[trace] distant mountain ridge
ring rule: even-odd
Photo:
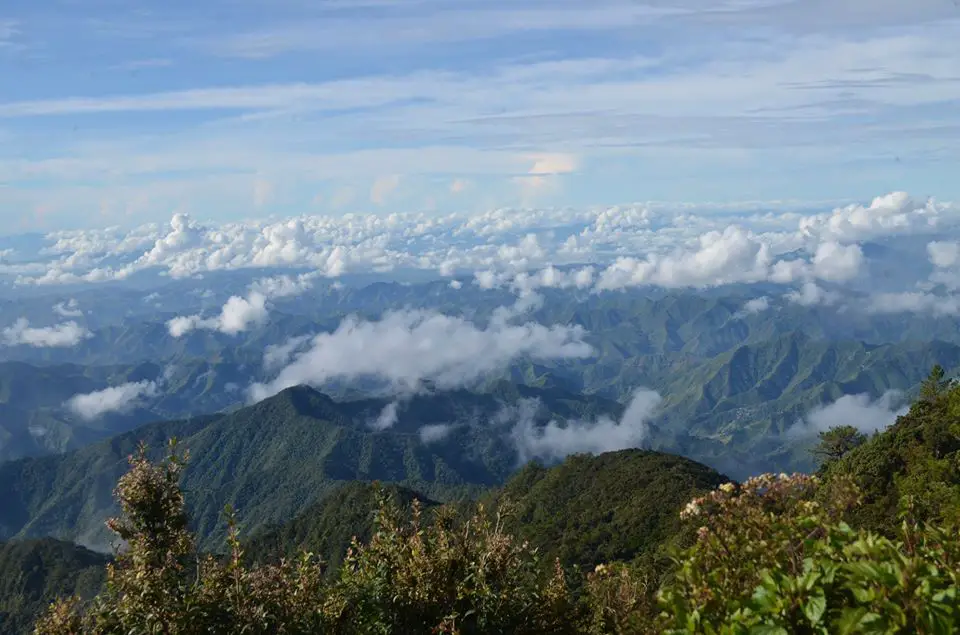
[[[417,396],[397,406],[397,424],[379,432],[370,427],[391,400],[340,402],[304,386],[288,389],[271,398],[232,413],[150,424],[68,454],[0,463],[0,537],[53,536],[106,550],[108,537],[102,522],[113,511],[112,486],[126,468],[125,458],[141,440],[160,450],[168,437],[177,437],[194,456],[184,476],[184,486],[191,501],[191,513],[200,536],[214,545],[224,530],[221,514],[226,503],[235,507],[249,532],[288,519],[345,482],[377,480],[411,487],[436,500],[450,500],[500,484],[520,465],[508,435],[490,423],[506,403],[532,397],[541,399],[540,421],[604,413],[617,417],[623,406],[599,397],[499,384],[489,392],[454,391]],[[418,428],[433,422],[451,424],[447,437],[423,440]]]

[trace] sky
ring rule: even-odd
[[[769,201],[773,204],[842,204],[903,190],[918,198],[960,199],[960,8],[956,0],[288,0],[126,1],[115,0],[6,0],[0,7],[0,233],[167,223],[175,212],[214,222],[311,214],[478,213],[499,208],[578,207],[649,201],[703,204]]]

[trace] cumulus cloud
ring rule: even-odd
[[[896,192],[877,197],[867,206],[855,204],[835,209],[831,212],[803,217],[799,222],[799,230],[803,235],[829,241],[852,242],[900,234],[923,233],[933,231],[942,224],[942,216],[950,207],[932,200],[917,201],[904,192]]]
[[[251,290],[271,299],[289,297],[300,295],[311,289],[315,279],[319,276],[319,272],[310,272],[294,277],[286,275],[258,279],[251,284]]]
[[[943,269],[953,267],[960,263],[960,243],[953,241],[933,241],[927,244],[928,257],[931,263],[934,267]]]
[[[529,292],[539,288],[576,289],[589,289],[593,285],[595,272],[594,268],[589,266],[573,271],[566,272],[549,265],[546,269],[530,274],[522,272],[514,277],[510,284],[519,292]]]
[[[840,297],[838,293],[824,289],[813,282],[808,282],[803,284],[799,290],[795,290],[788,293],[784,296],[789,302],[807,307],[821,305],[828,306],[834,304],[839,301]]]
[[[745,315],[757,314],[765,311],[770,308],[770,299],[766,295],[746,301],[742,309],[742,313]]]
[[[385,383],[394,392],[416,391],[424,380],[428,380],[441,388],[451,388],[469,383],[522,357],[544,360],[588,357],[594,352],[584,340],[585,332],[580,326],[545,326],[537,323],[509,324],[507,318],[516,316],[503,314],[482,328],[464,319],[430,311],[409,310],[386,313],[379,321],[367,321],[351,315],[333,332],[314,336],[310,349],[300,353],[270,383],[253,385],[250,390],[251,399],[257,401],[292,386],[303,384],[319,386],[333,379],[375,378]]]
[[[138,382],[130,382],[120,385],[89,393],[73,395],[65,404],[68,409],[83,420],[90,421],[112,412],[125,412],[134,407],[140,398],[156,396],[158,385],[153,381],[142,381]]]
[[[20,318],[11,326],[3,329],[3,343],[8,346],[24,345],[39,348],[66,348],[75,346],[85,339],[91,338],[93,333],[72,320],[55,326],[45,327],[30,327],[27,318]]]
[[[235,335],[265,323],[268,317],[268,311],[266,305],[266,296],[256,291],[251,291],[247,297],[231,296],[223,306],[219,315],[209,318],[203,318],[198,315],[176,317],[167,322],[168,331],[172,337],[179,338],[195,330],[213,330],[229,335]]]
[[[46,258],[9,269],[21,284],[89,283],[125,279],[138,272],[157,268],[173,278],[185,278],[213,271],[272,268],[308,269],[331,279],[349,272],[382,272],[407,268],[436,271],[445,276],[468,271],[476,272],[476,283],[484,289],[512,285],[522,289],[544,287],[614,290],[634,286],[689,287],[702,288],[734,283],[770,282],[789,286],[809,282],[847,283],[862,274],[865,257],[859,242],[893,236],[937,232],[945,236],[929,247],[931,260],[945,276],[953,271],[950,241],[943,232],[960,229],[960,207],[895,192],[862,205],[850,205],[821,213],[763,210],[754,207],[671,205],[652,203],[581,209],[497,209],[467,214],[396,213],[381,215],[302,216],[278,221],[214,224],[200,222],[178,212],[167,225],[148,225],[126,232],[118,228],[52,233]],[[577,158],[564,155],[531,155],[523,178],[542,184],[577,167]],[[377,198],[383,201],[397,181],[386,177],[379,185]],[[293,286],[310,282],[290,277]],[[269,300],[272,292],[259,289]]]
[[[537,458],[548,460],[559,460],[574,453],[587,453],[596,454],[642,446],[648,435],[648,424],[662,401],[661,396],[655,391],[643,388],[635,391],[629,404],[619,422],[603,416],[595,421],[568,421],[563,425],[553,421],[542,427],[537,427],[534,422],[535,407],[525,404],[515,410],[516,423],[512,433],[521,461]]]
[[[177,339],[193,331],[202,329],[218,331],[230,335],[235,335],[266,323],[269,316],[267,300],[299,295],[312,288],[313,282],[320,274],[316,271],[293,277],[285,275],[255,280],[250,286],[250,290],[246,297],[231,296],[222,307],[219,316],[204,318],[200,315],[180,316],[171,319],[167,323],[169,333]],[[283,347],[274,350],[270,355],[282,353]]]
[[[874,400],[867,394],[845,395],[834,402],[814,409],[800,422],[790,428],[787,434],[793,437],[811,437],[835,427],[843,425],[852,425],[862,432],[869,433],[883,430],[895,422],[898,416],[905,414],[909,409],[908,405],[898,406],[902,396],[899,391],[891,390],[886,392],[879,398]]]
[[[79,307],[77,300],[72,298],[67,301],[57,303],[53,308],[54,312],[63,317],[80,317],[83,315],[83,311]]]
[[[822,280],[834,282],[842,282],[850,280],[858,275],[863,262],[863,254],[859,245],[853,244],[844,246],[836,242],[827,242],[818,245],[813,258],[813,271],[815,276]]]
[[[597,284],[597,290],[614,290],[632,286],[653,285],[671,288],[712,286],[740,282],[757,282],[769,278],[773,258],[769,245],[741,227],[731,226],[722,231],[713,231],[699,236],[695,249],[681,249],[666,255],[650,254],[646,258],[622,257],[602,272]]]

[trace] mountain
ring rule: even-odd
[[[681,534],[680,510],[688,501],[730,480],[709,467],[678,456],[643,450],[624,450],[592,456],[576,454],[557,466],[547,467],[534,463],[523,468],[504,485],[489,496],[492,506],[510,509],[506,524],[508,531],[538,547],[547,561],[559,558],[563,564],[589,568],[604,562],[629,561],[641,556],[662,555],[663,550]]]
[[[85,598],[91,597],[98,592],[105,578],[104,565],[109,561],[107,557],[72,544],[51,539],[0,542],[0,633],[11,634],[30,632],[33,621],[54,599],[66,595],[78,595]]]
[[[132,429],[149,422],[215,412],[233,406],[244,398],[239,388],[249,383],[243,367],[210,359],[191,358],[166,367],[150,362],[112,366],[84,366],[73,364],[41,366],[12,361],[0,362],[0,462],[24,457],[66,452]],[[154,389],[120,409],[86,417],[70,408],[67,402],[74,396],[94,393],[133,382],[150,382]]]
[[[394,485],[356,481],[346,483],[290,521],[264,529],[245,541],[244,549],[250,561],[261,563],[278,562],[281,558],[294,559],[305,550],[319,555],[325,562],[329,574],[336,572],[354,537],[365,544],[374,532],[374,517],[381,496],[390,497],[400,508],[409,512],[412,501],[417,500],[427,512],[437,508],[439,504],[410,489]]]
[[[243,530],[249,533],[291,518],[345,482],[377,480],[407,486],[439,501],[452,500],[502,483],[518,466],[518,458],[507,428],[495,422],[503,407],[522,399],[540,399],[539,423],[603,412],[618,417],[623,406],[596,396],[580,396],[553,389],[493,385],[491,392],[450,391],[416,396],[400,403],[379,399],[338,402],[308,387],[293,387],[255,405],[227,414],[151,424],[64,455],[0,463],[0,538],[51,536],[106,550],[109,543],[103,521],[114,509],[110,489],[126,468],[126,458],[142,440],[155,449],[164,447],[168,437],[177,437],[193,456],[185,473],[183,485],[188,494],[191,515],[205,548],[218,548],[223,534],[222,509],[229,503],[238,511]],[[395,425],[379,432],[371,424],[395,407]],[[421,431],[425,425],[446,426],[432,430],[446,433],[425,437]]]
[[[548,562],[558,557],[565,566],[588,568],[603,562],[628,561],[644,556],[663,557],[666,547],[681,536],[680,509],[687,502],[729,480],[704,465],[672,455],[640,450],[626,450],[593,456],[576,455],[551,468],[532,462],[515,473],[504,485],[484,493],[481,500],[488,508],[503,510],[507,531],[537,547]],[[355,482],[346,484],[284,525],[266,530],[248,541],[245,548],[252,561],[275,562],[281,557],[293,558],[303,549],[319,555],[335,570],[354,535],[363,543],[373,534],[373,519],[379,496],[389,496],[407,511],[413,500],[418,500],[428,516],[439,504],[407,488]],[[468,514],[473,502],[459,506]]]

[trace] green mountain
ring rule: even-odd
[[[629,561],[644,556],[657,557],[682,534],[679,511],[685,503],[729,480],[706,466],[677,456],[641,450],[626,450],[593,456],[577,455],[549,468],[532,462],[518,471],[504,485],[485,492],[481,498],[486,507],[503,511],[507,530],[538,548],[545,559],[559,558],[563,565],[590,568],[602,562]],[[373,534],[373,518],[379,496],[390,496],[405,510],[417,499],[427,515],[440,504],[406,488],[353,481],[344,485],[288,523],[266,530],[249,540],[244,548],[253,562],[276,562],[281,557],[293,558],[304,549],[319,555],[335,570],[354,535],[363,543]],[[459,506],[469,511],[472,501]]]
[[[55,598],[75,594],[85,598],[91,597],[99,591],[105,577],[104,566],[109,558],[72,544],[51,539],[0,542],[0,633],[12,634],[29,632],[36,615],[43,611]]]
[[[232,363],[195,358],[164,367],[153,363],[112,366],[81,366],[74,364],[39,366],[18,362],[0,362],[0,462],[25,457],[64,452],[82,447],[149,422],[215,412],[234,405],[243,398],[238,389],[249,382],[248,374]],[[128,382],[157,382],[157,393],[137,400],[125,410],[105,413],[90,420],[84,419],[67,406],[68,400],[78,394],[89,394]]]
[[[126,458],[142,440],[154,448],[164,448],[167,437],[177,437],[193,455],[182,483],[190,500],[191,515],[204,547],[217,548],[223,533],[222,511],[228,503],[236,509],[245,531],[251,532],[292,518],[345,482],[377,480],[407,486],[439,501],[453,500],[502,483],[519,465],[509,434],[494,422],[503,405],[537,397],[542,405],[539,422],[605,413],[618,417],[623,407],[600,397],[574,395],[557,390],[494,384],[488,392],[453,391],[416,396],[396,404],[396,423],[381,432],[370,427],[393,402],[382,400],[338,402],[308,387],[292,388],[255,405],[228,414],[152,424],[68,454],[0,463],[0,537],[54,536],[107,551],[108,537],[102,521],[114,511],[111,488],[126,468]],[[446,436],[421,437],[424,425],[446,426]]]
[[[547,560],[558,558],[565,565],[587,567],[610,561],[630,561],[641,556],[655,556],[681,534],[679,511],[690,500],[728,481],[726,477],[706,466],[678,456],[643,450],[624,450],[594,456],[576,455],[553,467],[530,464],[518,472],[503,487],[490,494],[491,505],[505,506],[511,513],[506,522],[508,531],[538,547]]]
[[[374,532],[374,517],[381,496],[390,497],[401,508],[408,511],[414,499],[419,501],[425,511],[436,509],[440,504],[406,488],[395,485],[357,481],[344,484],[288,522],[267,528],[245,541],[244,549],[249,560],[258,563],[274,563],[283,558],[294,559],[305,550],[322,557],[328,568],[328,574],[337,570],[354,537],[365,544]]]

